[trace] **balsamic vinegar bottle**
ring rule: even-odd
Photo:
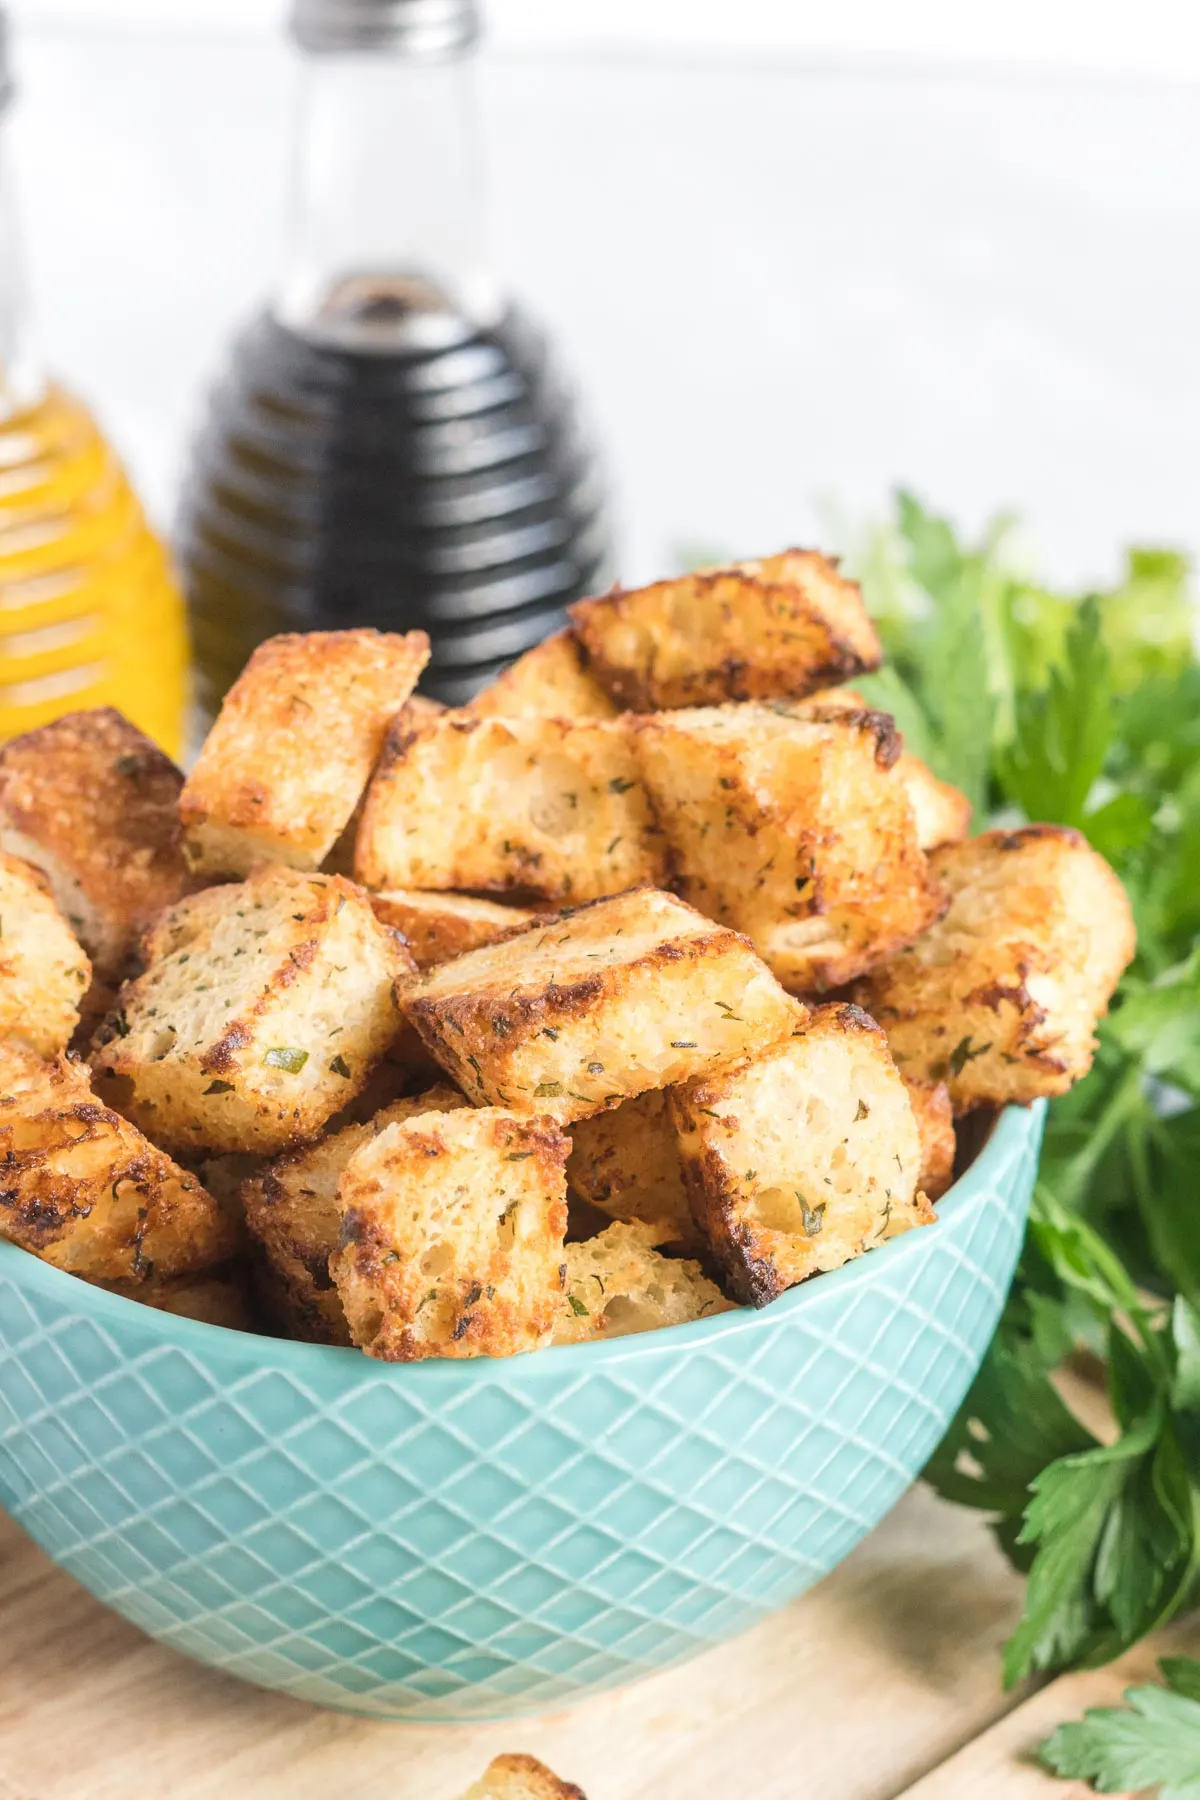
[[[595,460],[540,333],[502,292],[487,258],[475,137],[470,55],[479,30],[476,0],[295,0],[290,29],[302,55],[302,87],[286,270],[273,302],[237,341],[196,446],[181,513],[178,546],[191,610],[199,706],[210,715],[257,642],[277,632],[362,626],[427,630],[434,647],[424,689],[451,704],[465,700],[510,660],[562,624],[565,604],[600,585],[608,554]]]

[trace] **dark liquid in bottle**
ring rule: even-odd
[[[465,700],[509,661],[564,623],[564,606],[603,582],[607,544],[597,472],[568,395],[550,371],[542,335],[511,310],[496,327],[482,331],[462,323],[452,341],[434,349],[349,349],[307,338],[263,315],[238,340],[198,443],[180,521],[179,550],[191,610],[199,707],[210,715],[258,642],[276,633],[366,625],[393,632],[422,627],[434,645],[422,689],[452,704]],[[368,295],[354,301],[356,325],[366,334],[388,325],[389,298]]]

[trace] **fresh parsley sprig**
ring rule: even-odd
[[[1164,1684],[1126,1690],[1126,1707],[1091,1709],[1080,1722],[1061,1725],[1042,1748],[1042,1759],[1048,1769],[1061,1776],[1091,1781],[1100,1793],[1121,1793],[1159,1786],[1160,1800],[1200,1800],[1200,1662],[1188,1657],[1163,1658],[1159,1665]]]

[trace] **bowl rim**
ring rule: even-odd
[[[75,1301],[68,1309],[118,1330],[133,1324],[147,1338],[196,1355],[198,1360],[253,1364],[304,1380],[342,1368],[348,1388],[375,1383],[454,1389],[537,1376],[559,1375],[567,1386],[591,1369],[656,1358],[775,1327],[803,1312],[880,1278],[905,1260],[922,1253],[924,1230],[911,1230],[815,1279],[801,1282],[764,1308],[737,1307],[709,1318],[616,1338],[554,1347],[550,1358],[544,1349],[504,1358],[436,1359],[407,1363],[377,1361],[354,1348],[317,1344],[232,1329],[164,1311],[97,1287],[0,1237],[0,1275],[57,1303]],[[949,1224],[981,1200],[990,1188],[994,1169],[1039,1141],[1047,1102],[1042,1098],[1027,1106],[1008,1105],[1001,1110],[973,1162],[936,1205],[938,1222]]]

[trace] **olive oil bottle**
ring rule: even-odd
[[[6,124],[12,97],[4,13],[0,12],[0,738],[11,737],[75,708],[115,704],[171,754],[180,754],[184,724],[187,648],[183,607],[161,546],[151,532],[122,469],[87,409],[48,378],[33,350],[9,180]]]
[[[290,29],[301,58],[302,101],[296,136],[289,247],[276,296],[237,341],[196,445],[180,519],[179,546],[192,617],[201,705],[212,711],[257,641],[276,632],[367,625],[389,630],[426,629],[434,645],[425,690],[450,702],[462,701],[506,663],[562,624],[564,606],[603,579],[607,539],[595,460],[542,334],[503,292],[488,259],[477,161],[471,56],[479,25],[475,0],[295,0]]]

